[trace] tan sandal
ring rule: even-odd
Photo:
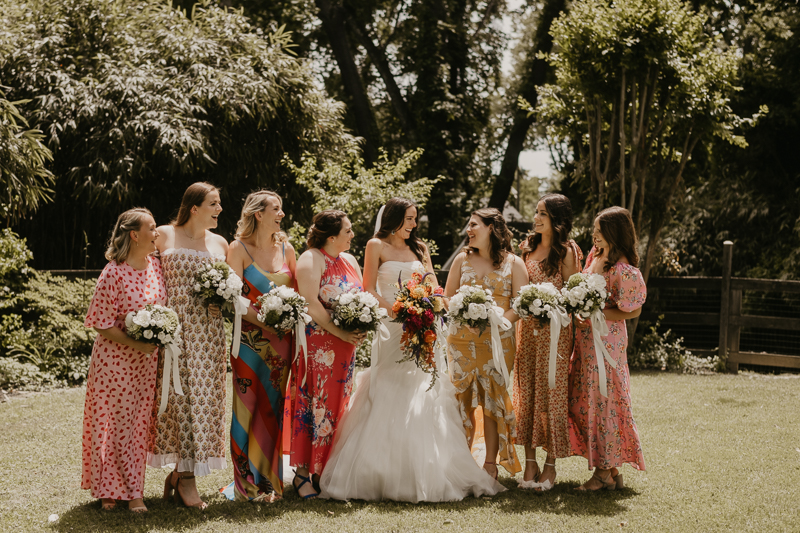
[[[608,490],[616,490],[616,482],[610,472],[606,478],[601,477],[595,470],[595,472],[589,481],[580,486],[575,488],[575,490],[584,491],[595,491],[603,489]],[[596,488],[588,488],[587,485],[593,480],[597,480],[600,484],[600,486]]]
[[[175,488],[174,500],[176,504],[180,503],[187,507],[194,508],[200,510],[204,510],[208,507],[207,503],[202,501],[202,500],[198,503],[191,505],[187,505],[180,490],[181,481],[195,479],[195,475],[181,475],[179,472],[178,476],[179,476],[174,488]]]
[[[109,511],[114,509],[116,506],[116,500],[108,498],[104,498],[100,500],[101,502],[101,509],[105,511]]]

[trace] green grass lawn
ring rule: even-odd
[[[800,531],[800,423],[800,379],[796,376],[732,375],[690,376],[659,373],[639,373],[632,376],[634,411],[642,438],[648,472],[623,467],[627,488],[616,492],[580,493],[571,490],[590,477],[584,458],[560,460],[556,489],[541,495],[517,489],[515,480],[501,475],[501,482],[511,490],[492,498],[470,499],[455,503],[418,504],[315,501],[301,501],[290,487],[282,501],[274,504],[232,503],[217,494],[217,489],[232,480],[232,468],[198,480],[200,491],[211,506],[204,512],[181,508],[160,499],[166,470],[147,469],[145,501],[151,512],[141,516],[130,514],[124,504],[104,513],[86,491],[80,490],[81,431],[84,389],[74,389],[14,398],[0,405],[0,532],[39,531],[73,532],[88,531],[310,531],[317,532],[374,531],[690,531]],[[60,516],[54,523],[47,522],[51,514]]]

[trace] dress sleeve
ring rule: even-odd
[[[116,274],[116,265],[110,262],[104,269],[98,279],[94,294],[84,323],[85,327],[90,328],[106,329],[113,327],[119,314],[119,303],[118,299],[120,282]]]
[[[583,254],[580,248],[574,240],[570,240],[568,243],[573,253],[576,265],[577,265],[578,272],[582,272],[582,266]]]
[[[617,263],[609,273],[610,298],[615,301],[618,309],[624,312],[631,312],[643,306],[646,300],[647,290],[641,273],[638,268],[625,264]]]
[[[585,261],[584,269],[588,268],[594,260],[595,248],[593,245],[592,247],[588,254],[586,258],[586,263]]]

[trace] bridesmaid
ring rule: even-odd
[[[105,256],[109,262],[100,275],[84,324],[98,332],[93,348],[87,383],[83,425],[82,450],[82,489],[91,489],[92,497],[100,498],[103,510],[114,509],[117,500],[128,501],[129,510],[139,513],[148,511],[142,500],[148,432],[156,383],[156,348],[154,344],[132,339],[126,334],[125,319],[128,312],[141,310],[147,304],[165,304],[167,296],[159,259],[148,255],[156,250],[155,242],[159,234],[153,217],[147,209],[136,208],[125,212],[118,217]]]
[[[147,464],[159,468],[168,465],[175,465],[174,471],[165,479],[164,497],[169,499],[174,489],[176,501],[201,510],[208,506],[200,498],[194,477],[209,475],[212,469],[225,469],[225,411],[227,348],[223,319],[218,306],[206,308],[192,293],[196,268],[204,262],[225,261],[228,245],[225,239],[208,230],[217,226],[217,219],[222,210],[218,188],[200,181],[188,187],[183,196],[177,218],[172,224],[160,227],[156,244],[161,256],[170,307],[178,314],[182,330],[182,352],[179,358],[179,372],[184,396],[175,396],[170,379],[167,409],[161,416],[156,415],[161,399],[161,388],[157,390],[151,434],[154,444]],[[164,360],[160,357],[158,368],[159,384],[165,371]]]
[[[516,435],[514,414],[507,384],[492,360],[491,337],[488,327],[481,335],[474,328],[460,328],[456,333],[448,336],[448,365],[450,378],[455,386],[463,423],[468,436],[468,443],[472,449],[485,438],[486,456],[483,468],[496,479],[498,462],[513,475],[521,470],[514,447]],[[483,208],[472,213],[467,228],[468,244],[454,260],[446,282],[445,296],[451,298],[460,286],[472,284],[491,290],[495,303],[503,309],[505,318],[513,323],[519,318],[510,307],[510,300],[528,280],[523,261],[511,252],[511,234],[501,213],[495,208]],[[506,364],[510,373],[514,360],[514,328],[500,333]]]
[[[577,326],[569,389],[570,434],[572,453],[587,458],[589,468],[595,468],[594,475],[577,490],[613,489],[622,487],[622,476],[617,469],[627,462],[642,471],[645,467],[638,431],[632,415],[629,372],[626,353],[628,340],[625,320],[639,316],[646,297],[646,287],[638,266],[637,240],[632,219],[628,211],[620,207],[610,207],[600,212],[594,222],[593,242],[594,246],[587,259],[584,271],[605,276],[609,298],[603,311],[610,333],[602,341],[616,364],[612,366],[603,358],[607,384],[608,398],[603,397],[599,388],[597,356],[595,352],[591,323],[586,320]]]
[[[251,303],[242,325],[241,342],[238,358],[231,358],[233,390],[233,415],[231,427],[231,455],[234,466],[234,487],[236,499],[275,501],[283,496],[282,432],[284,401],[292,354],[292,335],[286,335],[280,340],[275,331],[257,320],[257,298],[277,285],[293,286],[296,262],[295,253],[280,225],[284,215],[281,198],[274,192],[262,190],[248,195],[243,206],[235,238],[228,251],[228,263],[244,282],[243,294]]]
[[[362,289],[361,271],[355,258],[347,253],[353,236],[350,222],[344,212],[336,210],[326,210],[315,215],[307,239],[308,250],[301,255],[297,263],[297,276],[298,292],[307,300],[312,323],[306,327],[308,351],[307,358],[299,356],[292,365],[291,406],[292,426],[290,464],[296,468],[293,484],[299,495],[306,499],[316,497],[319,492],[319,477],[328,460],[338,422],[347,408],[352,389],[356,346],[364,340],[367,334],[344,331],[333,323],[330,315],[333,299],[341,293],[353,288]]]
[[[529,318],[519,321],[513,389],[513,402],[517,425],[518,443],[524,445],[526,456],[526,466],[520,487],[544,491],[552,489],[556,478],[555,459],[571,456],[568,426],[568,382],[569,360],[573,350],[573,327],[562,328],[559,337],[555,388],[550,389],[548,376],[550,361],[550,327],[541,325],[537,319]],[[521,245],[530,283],[551,282],[559,291],[571,275],[580,271],[581,250],[568,238],[573,226],[571,202],[561,194],[546,194],[537,203],[533,232]],[[536,458],[536,449],[539,445],[547,451],[544,469],[540,474]]]

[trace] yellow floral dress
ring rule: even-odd
[[[516,436],[516,422],[507,384],[492,360],[491,335],[488,327],[479,337],[463,327],[447,337],[448,351],[448,371],[455,388],[463,424],[470,438],[470,444],[474,453],[484,440],[484,417],[490,417],[497,423],[499,438],[499,454],[494,460],[512,474],[522,471],[514,447]],[[512,293],[512,257],[510,253],[499,267],[482,278],[478,277],[467,256],[461,266],[460,285],[475,285],[491,291],[496,304],[505,311],[509,310]],[[515,355],[515,327],[500,333],[506,365],[511,372]],[[475,428],[470,419],[474,412]]]

